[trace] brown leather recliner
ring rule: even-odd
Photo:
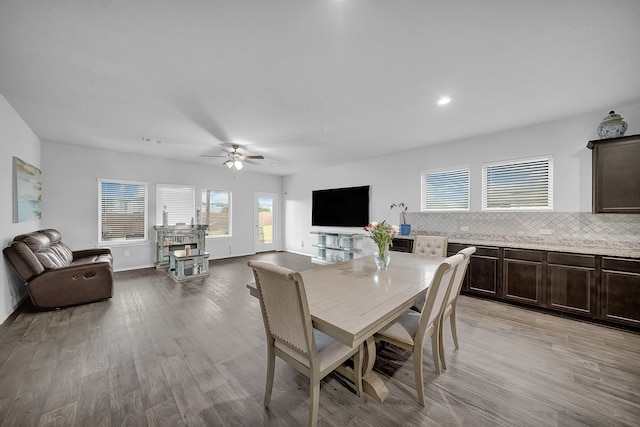
[[[113,275],[111,251],[107,248],[100,248],[72,251],[61,241],[61,234],[55,229],[44,229],[15,237],[11,245],[2,250],[20,278],[24,281],[34,306],[38,308],[48,309],[76,305],[107,299],[113,297]]]

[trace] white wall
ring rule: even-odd
[[[81,147],[44,141],[42,145],[43,173],[43,226],[59,229],[65,243],[72,249],[82,249],[96,246],[98,238],[98,189],[97,178],[104,178],[147,182],[149,190],[149,242],[142,244],[110,245],[114,258],[114,269],[121,270],[152,266],[155,260],[155,237],[152,227],[155,223],[155,183],[196,186],[196,203],[200,201],[200,193],[203,188],[228,189],[232,191],[232,237],[208,238],[206,244],[207,249],[211,254],[211,259],[250,254],[254,253],[254,192],[268,192],[281,194],[282,177],[253,173],[245,167],[234,179],[232,172],[225,167],[211,167],[206,165],[186,163],[157,158]],[[282,229],[276,237],[277,249],[283,246]],[[129,256],[124,256],[125,249],[129,252]]]
[[[312,245],[316,239],[308,233],[311,229],[311,191],[317,189],[365,185],[371,185],[371,219],[379,221],[386,219],[398,224],[399,211],[389,212],[390,203],[405,201],[412,212],[420,211],[420,172],[425,170],[466,165],[471,166],[471,211],[481,211],[481,184],[483,163],[551,154],[554,162],[554,212],[591,212],[591,151],[585,147],[589,140],[598,139],[596,128],[610,110],[605,106],[601,111],[532,126],[430,146],[415,150],[285,177],[283,184],[285,212],[285,248],[290,251],[311,254],[316,254]],[[626,135],[640,134],[640,103],[614,109],[622,115],[629,125]],[[368,253],[374,250],[373,244],[366,239],[363,247]],[[460,126],[464,126],[464,118],[460,118]],[[359,229],[343,229],[351,231],[362,231]]]
[[[18,223],[13,223],[13,155],[35,166],[40,168],[40,154],[41,144],[38,138],[11,106],[1,94],[0,96],[0,200],[2,200],[2,208],[0,212],[0,237],[2,248],[9,246],[14,236],[39,229],[41,224],[40,220]],[[0,323],[4,321],[27,295],[25,286],[15,274],[4,255],[0,267]]]

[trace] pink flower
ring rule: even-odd
[[[392,245],[392,241],[395,234],[399,231],[399,227],[396,225],[392,225],[388,224],[384,221],[380,223],[374,221],[367,225],[364,229],[365,231],[369,232],[369,236],[377,245],[381,254],[388,246]]]

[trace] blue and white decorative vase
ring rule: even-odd
[[[605,117],[598,127],[598,133],[601,139],[605,139],[619,137],[623,136],[627,129],[627,124],[619,114],[617,114],[612,110],[607,117]]]

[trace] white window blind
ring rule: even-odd
[[[226,236],[231,235],[231,193],[229,190],[211,189],[206,189],[201,192],[202,200],[202,216],[201,220],[202,224],[208,225],[207,236]]]
[[[156,184],[156,225],[163,225],[163,209],[166,205],[168,212],[168,225],[185,224],[191,224],[192,218],[195,222],[196,217],[195,208],[195,188],[187,186],[163,184]]]
[[[483,165],[483,210],[551,210],[553,206],[553,166],[551,157],[536,158],[487,164]]]
[[[469,210],[469,167],[463,167],[454,169],[427,171],[421,173],[421,211],[467,210]]]
[[[147,183],[142,183],[116,180],[98,179],[98,196],[99,202],[98,217],[99,243],[116,242],[147,241]]]

